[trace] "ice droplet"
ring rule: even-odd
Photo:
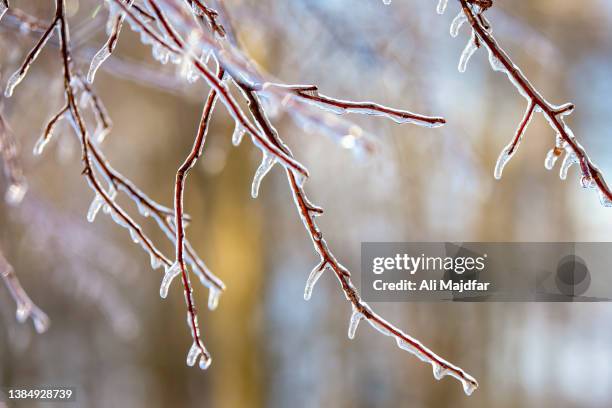
[[[214,310],[216,309],[218,305],[221,292],[217,289],[213,287],[212,286],[209,290],[208,305],[209,310]]]
[[[178,262],[174,262],[170,267],[166,267],[165,271],[160,287],[160,296],[165,299],[168,294],[169,288],[173,279],[181,273],[181,268]]]
[[[235,146],[239,146],[246,132],[246,131],[242,125],[238,124],[237,123],[232,136],[232,144]]]
[[[586,189],[593,188],[597,188],[597,185],[592,177],[588,175],[583,175],[580,180],[582,188]]]
[[[450,26],[450,35],[453,37],[457,37],[460,29],[465,22],[467,22],[467,18],[465,14],[464,14],[462,10],[453,20]]]
[[[508,152],[509,148],[508,147],[504,148],[497,160],[494,172],[494,177],[499,180],[502,176],[503,170],[507,163],[508,163],[512,156],[513,155]]]
[[[14,183],[9,186],[6,192],[5,198],[6,202],[10,205],[15,205],[19,204],[22,200],[27,191],[27,184],[23,183]]]
[[[209,368],[212,362],[212,358],[210,356],[206,356],[202,355],[200,358],[199,363],[199,368],[203,370],[205,370]]]
[[[305,287],[304,294],[304,298],[306,301],[310,300],[315,285],[325,270],[326,268],[326,262],[322,262],[314,268],[311,272],[307,280]]]
[[[444,14],[448,4],[448,0],[439,0],[437,7],[437,13],[441,15]]]
[[[276,157],[268,153],[264,153],[262,161],[260,165],[256,171],[253,179],[251,191],[251,195],[253,198],[257,198],[261,182],[263,179],[269,172],[277,161]]]
[[[103,198],[100,194],[96,194],[96,195],[91,203],[87,213],[87,218],[88,222],[93,223],[96,217],[96,216],[104,204],[105,202]]]
[[[102,64],[110,57],[111,53],[109,49],[109,45],[104,43],[104,46],[96,53],[92,59],[89,70],[87,76],[87,80],[89,83],[93,83],[95,78],[96,73]]]
[[[360,312],[353,306],[353,311],[350,319],[348,331],[348,335],[349,339],[354,339],[356,332],[356,331],[361,320],[364,319],[364,315]]]

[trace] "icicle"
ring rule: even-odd
[[[33,149],[33,154],[37,156],[42,154],[45,147],[48,143],[50,139],[50,137],[45,137],[45,134],[38,139]]]
[[[439,0],[437,7],[437,13],[441,15],[444,14],[448,4],[448,0]]]
[[[130,229],[129,232],[131,238],[134,243],[136,244],[140,243],[140,238],[136,229]]]
[[[0,21],[4,15],[7,11],[8,10],[7,3],[3,1],[0,1]]]
[[[353,311],[350,320],[348,331],[348,335],[349,339],[354,339],[356,332],[358,326],[360,321],[365,318],[364,315],[353,306]]]
[[[215,310],[217,307],[219,302],[219,298],[221,293],[219,290],[214,287],[210,287],[209,292],[208,302],[208,306],[209,310]]]
[[[94,222],[95,218],[99,211],[105,203],[105,201],[101,195],[97,193],[89,208],[87,214],[87,219],[90,223]]]
[[[21,303],[17,305],[16,314],[16,320],[20,323],[24,323],[27,319],[32,309],[32,304],[30,303]]]
[[[599,197],[601,205],[605,207],[612,207],[612,199],[610,199],[600,188],[599,193]]]
[[[199,356],[199,365],[200,369],[205,370],[210,366],[212,362],[212,358],[208,355],[206,351],[204,352],[207,354],[203,354],[201,350],[206,350],[202,344],[199,344],[194,341],[187,355],[186,362],[188,366],[194,366]]]
[[[50,320],[46,314],[39,310],[35,310],[35,313],[32,313],[31,316],[36,332],[40,334],[46,332],[50,324]]]
[[[170,54],[168,50],[167,50],[161,45],[157,43],[154,43],[152,47],[152,54],[154,58],[163,64],[167,64],[170,58]]]
[[[441,365],[433,361],[432,360],[432,365],[433,375],[436,380],[440,380],[441,379],[446,375],[448,374],[447,370]]]
[[[497,160],[494,172],[494,177],[499,180],[502,176],[503,170],[507,163],[508,163],[512,156],[513,155],[509,153],[509,147],[505,147],[502,151],[500,155]]]
[[[170,285],[173,279],[181,273],[181,268],[178,262],[175,263],[165,269],[165,273],[160,286],[160,296],[165,299],[168,293]]]
[[[197,358],[200,354],[200,349],[196,343],[194,342],[190,348],[189,353],[188,351],[186,362],[188,366],[194,366],[196,362]]]
[[[253,198],[257,198],[261,182],[263,179],[269,172],[277,161],[276,157],[268,153],[264,153],[262,161],[260,165],[256,171],[253,179],[251,191],[251,195]]]
[[[462,382],[463,389],[466,395],[470,396],[478,386],[469,381],[462,379],[459,380]]]
[[[152,268],[153,269],[157,269],[162,266],[162,262],[152,251],[150,254],[150,264]]]
[[[310,300],[315,285],[325,270],[327,265],[326,261],[323,261],[313,269],[310,274],[307,280],[304,292],[304,298],[306,301]]]
[[[27,184],[23,183],[14,183],[9,186],[6,192],[5,198],[6,202],[10,205],[14,205],[18,204],[22,201],[25,194],[27,190]]]
[[[461,28],[463,24],[467,22],[467,16],[461,11],[453,20],[450,27],[450,35],[453,37],[457,37],[460,29]]]
[[[558,149],[554,148],[547,153],[545,160],[544,165],[547,170],[552,170],[555,164],[559,157],[558,153],[557,155],[557,150]]]
[[[180,75],[187,80],[188,83],[195,83],[199,78],[200,74],[198,70],[194,66],[191,60],[187,59],[184,59],[180,67]]]
[[[240,145],[241,142],[246,132],[246,131],[243,126],[237,123],[232,136],[232,143],[235,147],[236,146]]]
[[[96,73],[102,64],[110,57],[111,53],[109,49],[109,45],[104,43],[104,46],[96,53],[92,59],[89,70],[87,76],[87,80],[89,83],[93,83],[95,78]]]
[[[461,55],[458,67],[459,72],[466,72],[467,65],[470,59],[474,54],[478,48],[477,45],[477,39],[476,35],[474,31],[472,31],[472,35],[469,41],[463,51]]]
[[[562,180],[566,180],[568,171],[571,166],[576,163],[577,163],[577,160],[574,153],[572,152],[567,151],[561,166],[560,171],[560,179]]]

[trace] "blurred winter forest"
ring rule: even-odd
[[[232,147],[233,122],[222,106],[217,108],[202,159],[191,173],[184,206],[193,219],[186,233],[197,251],[228,288],[215,312],[205,310],[207,292],[195,285],[202,335],[215,360],[208,372],[185,366],[185,355],[192,341],[185,327],[184,299],[180,285],[173,285],[167,300],[158,297],[161,272],[150,269],[148,256],[105,215],[89,225],[85,216],[93,195],[81,175],[80,148],[67,123],[58,124],[56,137],[40,157],[30,154],[44,124],[63,102],[61,68],[56,39],[42,54],[13,98],[2,100],[4,114],[19,142],[29,189],[20,207],[0,203],[0,247],[34,301],[48,314],[52,322],[49,331],[38,336],[30,325],[15,322],[15,303],[0,284],[0,386],[55,385],[78,387],[76,407],[168,407],[315,407],[609,407],[612,403],[612,305],[603,304],[377,304],[378,311],[441,355],[477,377],[481,387],[468,398],[451,378],[435,381],[429,368],[368,327],[361,328],[352,342],[346,335],[350,309],[331,274],[323,275],[309,303],[302,298],[305,281],[317,257],[299,219],[283,173],[278,167],[264,180],[257,200],[251,199],[249,186],[262,155],[248,143]],[[388,6],[377,0],[237,0],[225,2],[244,48],[265,70],[286,83],[315,83],[327,94],[354,100],[367,100],[447,118],[447,126],[433,129],[398,124],[378,118],[359,116],[350,118],[376,136],[377,154],[364,159],[325,135],[301,130],[286,114],[273,119],[298,160],[312,173],[306,188],[314,202],[326,209],[319,223],[336,255],[359,279],[360,243],[368,241],[610,241],[612,213],[579,186],[575,167],[565,183],[543,167],[544,158],[555,137],[542,116],[536,116],[516,157],[507,165],[502,181],[493,179],[494,163],[523,115],[525,103],[504,75],[491,71],[484,50],[476,53],[464,74],[457,72],[457,62],[468,36],[467,29],[453,40],[447,30],[458,8],[452,0],[447,13],[439,17],[433,0],[395,0]],[[497,0],[487,14],[499,41],[551,103],[575,102],[577,109],[567,121],[604,174],[612,175],[612,145],[609,141],[612,107],[612,3],[606,0]],[[180,77],[177,66],[154,62],[149,49],[126,25],[116,51],[99,72],[94,83],[115,124],[103,147],[110,162],[152,198],[171,207],[176,170],[191,148],[208,87],[201,80],[192,85]],[[83,72],[105,39],[106,9],[93,0],[67,0],[75,57]],[[36,39],[5,18],[0,23],[0,64],[2,89]],[[53,2],[12,0],[10,4],[48,22],[53,14]],[[168,254],[174,248],[153,225],[144,225]]]

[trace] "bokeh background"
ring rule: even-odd
[[[481,387],[469,398],[452,378],[435,382],[428,367],[364,324],[352,342],[346,336],[350,308],[331,275],[322,277],[309,303],[301,298],[306,277],[318,259],[296,213],[284,175],[278,168],[264,180],[258,200],[250,199],[250,182],[261,156],[248,142],[235,149],[230,143],[234,124],[219,105],[203,158],[189,176],[185,203],[193,219],[187,234],[194,246],[228,288],[215,312],[205,310],[207,291],[196,286],[203,337],[215,360],[207,372],[184,365],[191,340],[185,322],[184,299],[178,284],[164,301],[157,295],[161,274],[148,266],[148,256],[103,213],[90,225],[84,217],[93,195],[80,175],[78,142],[66,125],[59,126],[56,139],[39,158],[29,154],[45,122],[62,104],[60,63],[53,40],[11,100],[3,100],[3,111],[20,142],[30,190],[19,208],[0,203],[0,246],[33,299],[53,319],[51,329],[42,336],[14,320],[15,306],[4,287],[0,287],[0,386],[59,385],[78,387],[76,406],[91,407],[392,407],[609,407],[612,403],[612,307],[608,304],[375,304],[378,312],[478,378]],[[317,83],[325,94],[358,100],[366,99],[420,112],[445,116],[449,125],[431,130],[370,117],[350,118],[378,137],[378,154],[362,160],[324,135],[303,131],[282,113],[274,121],[296,155],[312,172],[306,191],[327,212],[319,221],[334,252],[358,279],[361,241],[610,241],[612,213],[598,203],[597,194],[581,190],[574,168],[565,183],[542,166],[555,137],[541,116],[536,116],[516,157],[509,163],[500,182],[492,178],[498,153],[510,140],[526,105],[503,75],[492,72],[482,50],[473,57],[465,74],[457,73],[458,58],[469,36],[466,30],[455,40],[448,35],[448,27],[458,8],[453,0],[445,16],[436,15],[434,0],[395,0],[388,7],[378,0],[237,0],[226,3],[245,49],[266,71],[288,83]],[[489,15],[498,39],[552,103],[576,102],[577,108],[568,123],[604,173],[612,175],[610,132],[612,81],[612,6],[608,0],[497,0]],[[171,205],[174,173],[191,147],[207,87],[200,81],[192,85],[181,79],[173,66],[160,66],[129,29],[124,29],[116,55],[98,75],[96,85],[114,121],[114,129],[103,147],[111,163],[161,204]],[[86,70],[89,56],[103,43],[106,10],[95,12],[97,1],[68,0],[78,63]],[[2,87],[35,40],[5,20],[0,25],[0,62]],[[51,3],[12,0],[13,4],[45,20],[52,16]],[[145,223],[161,248],[171,255],[172,247],[153,226]]]

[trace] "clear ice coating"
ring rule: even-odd
[[[166,267],[165,271],[160,287],[160,296],[165,299],[168,294],[169,288],[174,278],[181,273],[181,268],[178,262],[174,262],[170,267]]]
[[[305,286],[304,295],[304,299],[308,301],[311,298],[314,287],[317,282],[322,275],[326,268],[326,262],[322,262],[314,268],[311,272],[308,278]]]
[[[105,203],[104,198],[98,193],[97,192],[94,198],[91,203],[87,213],[87,219],[90,223],[94,222],[97,215],[102,207]]]
[[[10,205],[16,205],[20,203],[25,195],[27,191],[27,185],[24,181],[19,183],[14,183],[9,186],[6,192],[5,197],[5,201]]]
[[[461,55],[458,66],[458,70],[462,73],[466,71],[467,65],[470,59],[474,54],[478,48],[477,43],[476,33],[472,30],[472,35],[469,40]]]
[[[87,74],[87,80],[89,83],[93,83],[95,78],[96,73],[103,63],[110,57],[111,53],[109,49],[109,44],[104,44],[104,46],[96,53],[92,59],[89,70]]]
[[[235,146],[241,145],[240,144],[246,132],[246,130],[243,126],[238,123],[237,123],[232,136],[232,144]]]
[[[363,314],[353,306],[353,310],[350,319],[348,330],[348,335],[349,339],[354,339],[356,332],[356,331],[361,320],[365,318]]]
[[[257,198],[259,190],[260,185],[263,179],[269,172],[277,161],[276,157],[266,152],[264,152],[261,164],[257,169],[253,179],[251,191],[251,195],[253,198]]]

